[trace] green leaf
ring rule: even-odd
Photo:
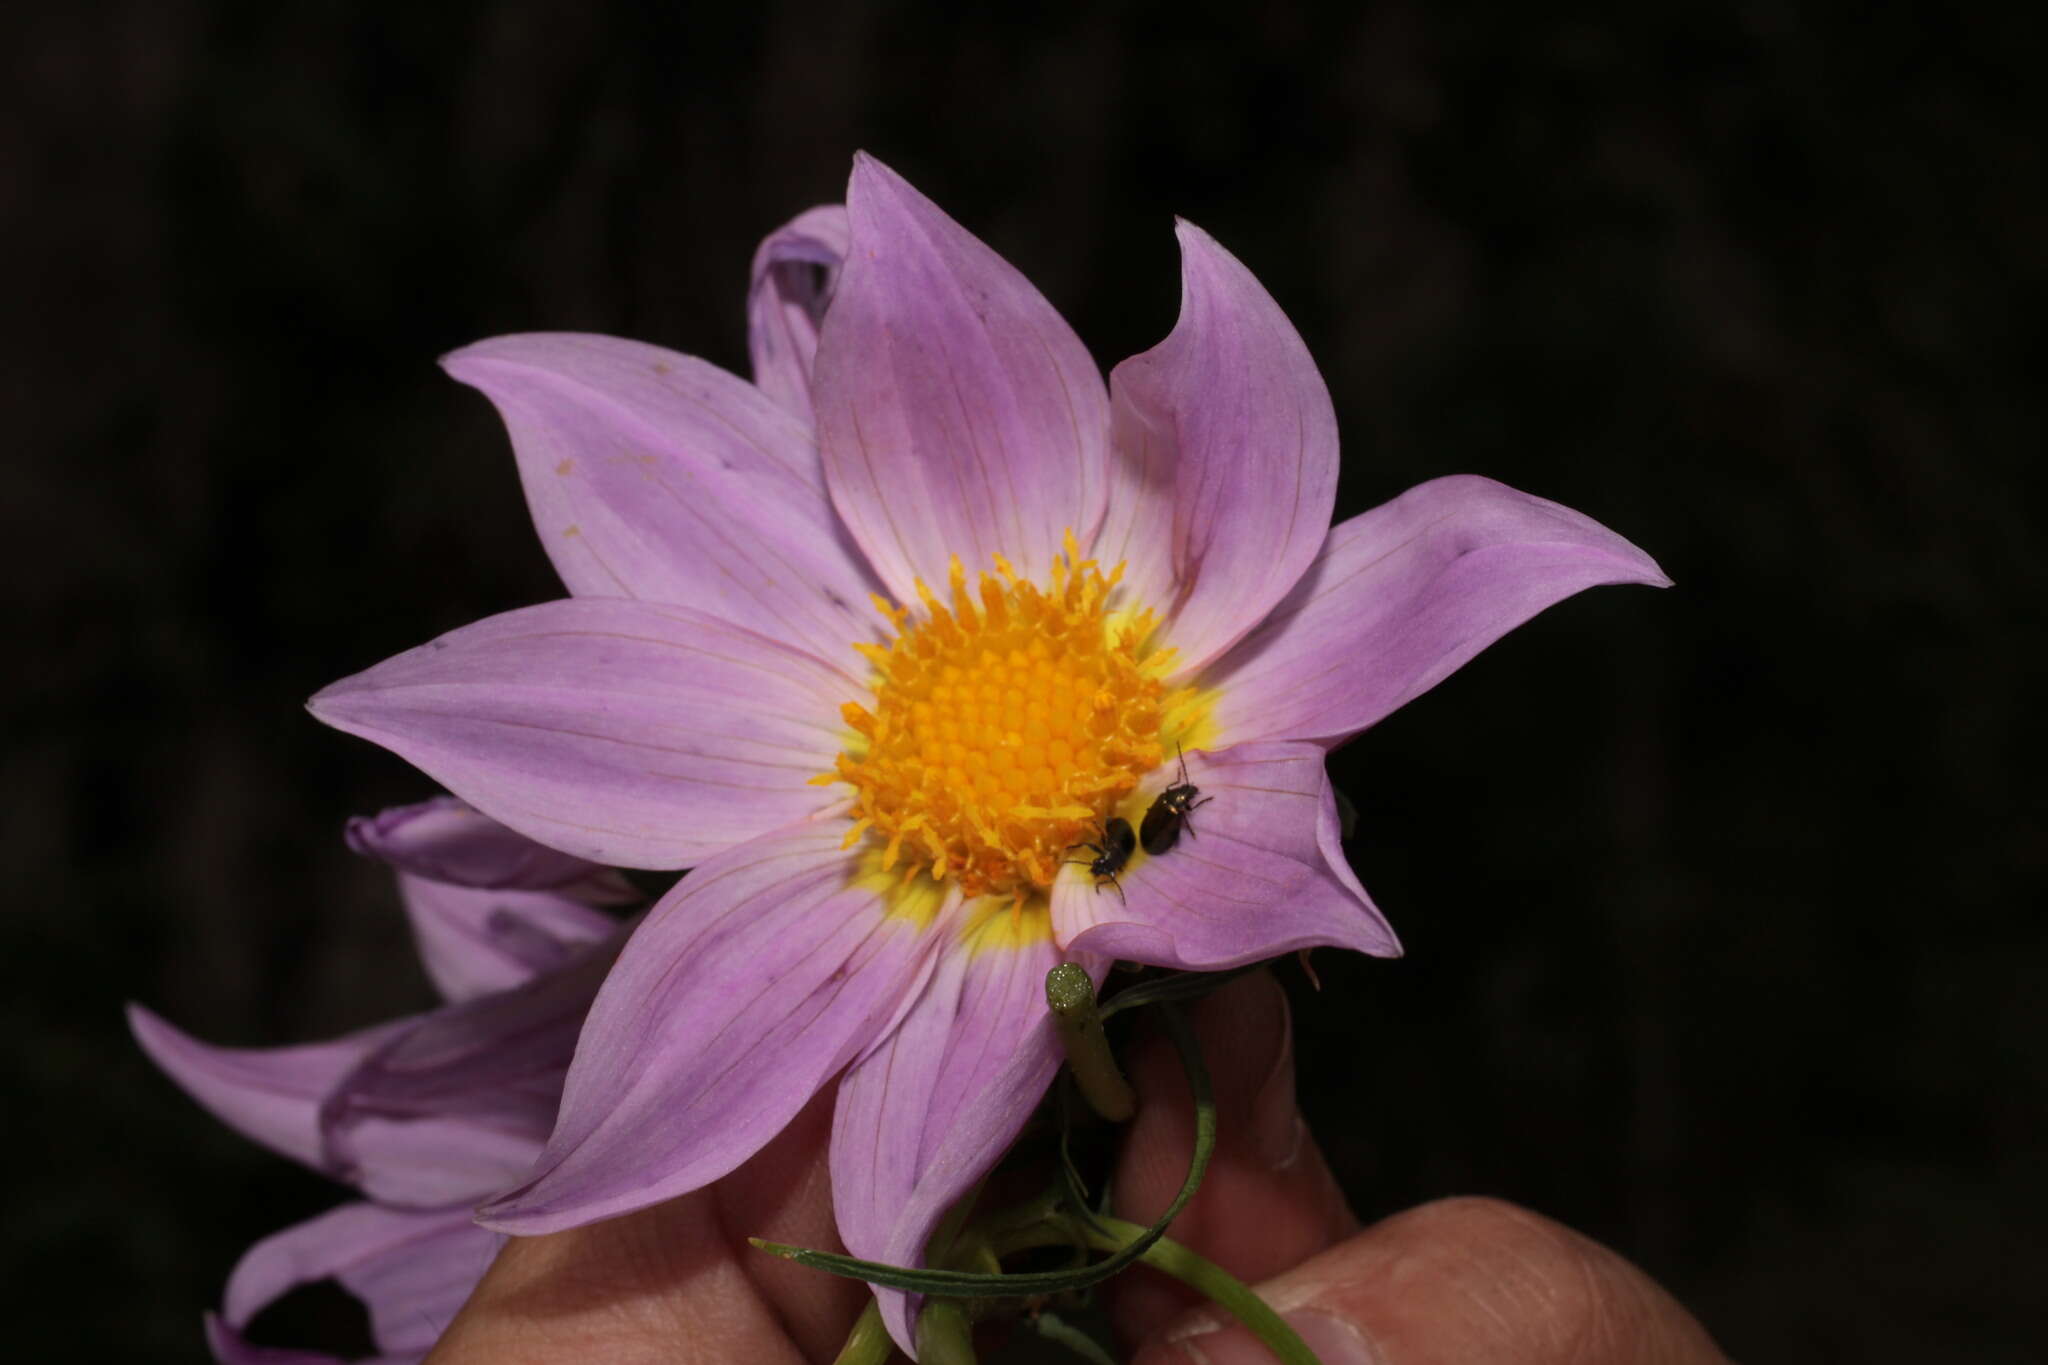
[[[1162,1018],[1187,1075],[1195,1106],[1195,1135],[1193,1156],[1181,1189],[1158,1221],[1096,1264],[1071,1271],[993,1274],[939,1269],[913,1269],[749,1238],[754,1247],[814,1269],[891,1288],[933,1296],[964,1298],[1034,1297],[1084,1289],[1108,1279],[1142,1257],[1164,1234],[1198,1189],[1215,1147],[1217,1118],[1209,1079],[1190,1027],[1175,1005],[1161,1000]]]
[[[1106,1019],[1121,1011],[1143,1005],[1187,1001],[1209,994],[1223,985],[1264,965],[1260,962],[1220,972],[1181,972],[1141,982],[1125,989],[1101,1005],[1099,1012],[1101,1019]]]

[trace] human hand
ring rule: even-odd
[[[1218,1144],[1203,1187],[1172,1228],[1174,1238],[1255,1286],[1328,1365],[1486,1365],[1490,1362],[1704,1365],[1725,1361],[1700,1326],[1660,1288],[1617,1255],[1540,1216],[1493,1199],[1453,1199],[1422,1206],[1360,1230],[1297,1112],[1285,994],[1263,971],[1229,984],[1192,1011],[1220,1112]],[[866,1288],[752,1251],[747,1236],[838,1251],[824,1161],[832,1097],[824,1093],[755,1159],[716,1185],[622,1219],[509,1243],[431,1356],[429,1365],[556,1365],[560,1362],[735,1361],[776,1365],[831,1361],[863,1304]],[[1272,1359],[1254,1339],[1179,1286],[1140,1266],[1106,1287],[1118,1333],[1138,1348],[1132,1365],[1223,1365]],[[1185,1081],[1169,1047],[1148,1039],[1132,1052],[1132,1076],[1142,1100],[1117,1171],[1118,1213],[1142,1223],[1159,1215],[1182,1180],[1193,1135]]]

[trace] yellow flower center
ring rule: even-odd
[[[1157,619],[1151,611],[1107,607],[1123,566],[1104,576],[1094,561],[1082,560],[1071,532],[1045,586],[1021,579],[1000,555],[972,595],[957,557],[951,563],[949,605],[918,581],[923,614],[876,600],[897,631],[888,646],[855,645],[876,669],[872,702],[847,702],[841,713],[856,737],[821,783],[845,781],[855,789],[847,847],[867,836],[881,842],[881,868],[887,872],[907,858],[903,882],[927,871],[935,883],[954,878],[966,896],[1007,895],[1017,904],[1048,887],[1077,844],[1099,840],[1106,817],[1168,753],[1193,694],[1185,689],[1169,693],[1160,679],[1173,651],[1147,647]]]

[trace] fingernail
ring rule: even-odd
[[[1306,1131],[1296,1103],[1291,1011],[1284,992],[1276,983],[1270,983],[1280,1011],[1280,1041],[1273,1061],[1253,1101],[1252,1148],[1257,1161],[1268,1170],[1284,1170],[1299,1158]]]
[[[1358,1329],[1339,1317],[1314,1309],[1297,1309],[1281,1315],[1323,1365],[1381,1365],[1381,1357]],[[1211,1321],[1191,1335],[1177,1336],[1172,1343],[1195,1365],[1272,1365],[1275,1356],[1243,1327],[1234,1325],[1222,1331]]]
[[[1303,1309],[1282,1316],[1324,1365],[1380,1365],[1380,1356],[1360,1330],[1344,1319],[1320,1311]]]

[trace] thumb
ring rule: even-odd
[[[1394,1216],[1258,1286],[1258,1293],[1289,1322],[1326,1365],[1728,1365],[1702,1327],[1658,1285],[1615,1253],[1541,1216],[1498,1200],[1463,1197],[1432,1203]],[[1272,1357],[1250,1334],[1205,1310],[1182,1319],[1139,1351],[1132,1365],[1271,1365]]]

